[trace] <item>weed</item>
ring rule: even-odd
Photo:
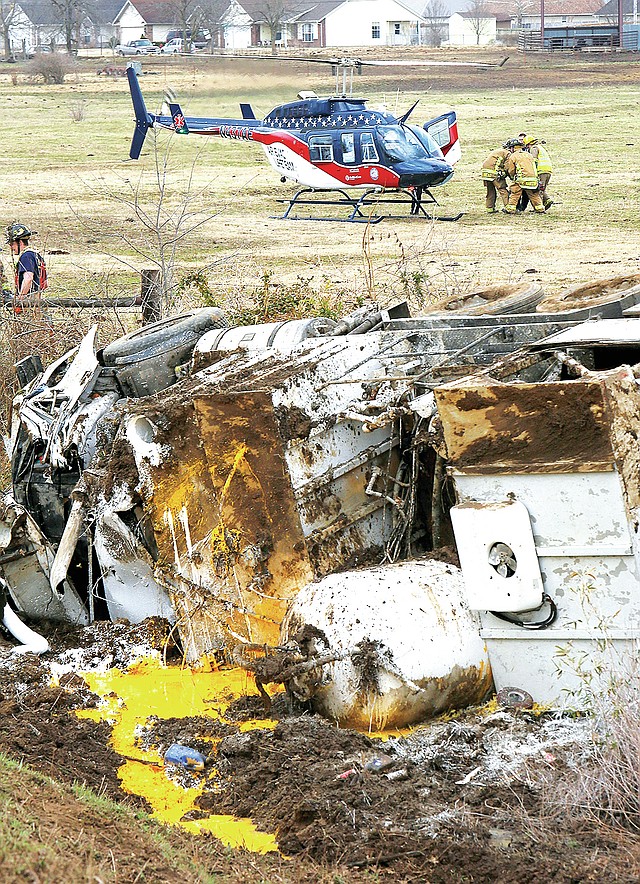
[[[72,103],[69,110],[70,116],[73,122],[81,122],[85,119],[87,110],[88,102],[84,100],[77,100]]]
[[[70,73],[72,67],[67,56],[60,53],[53,52],[51,53],[38,53],[29,63],[27,69],[33,79],[42,78],[45,84],[63,84],[65,80],[66,75]]]
[[[574,574],[575,585],[568,583],[566,591],[576,595],[580,604],[580,614],[577,626],[589,633],[588,644],[568,642],[556,649],[555,660],[558,675],[573,682],[574,687],[566,692],[569,704],[588,713],[592,722],[592,742],[581,762],[559,783],[542,775],[538,779],[544,813],[562,819],[568,815],[594,824],[640,833],[640,669],[637,662],[638,654],[629,648],[628,641],[621,642],[616,638],[618,611],[608,611],[592,574]]]
[[[343,292],[335,293],[314,288],[312,278],[298,275],[295,282],[289,284],[275,280],[273,271],[264,269],[259,283],[253,287],[246,287],[238,300],[234,301],[233,297],[227,297],[224,304],[231,325],[248,325],[319,316],[336,319],[348,312],[355,305],[347,303]]]

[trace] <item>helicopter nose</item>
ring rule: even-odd
[[[401,169],[395,168],[400,175],[399,186],[401,188],[417,186],[427,187],[439,185],[447,181],[453,175],[453,169],[449,164],[442,160],[431,159],[418,164],[407,164],[407,168]]]

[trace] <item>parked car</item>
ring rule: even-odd
[[[33,58],[37,55],[51,53],[52,51],[51,46],[42,44],[44,45],[29,46],[26,50],[26,54],[27,58]]]
[[[210,41],[210,35],[208,31],[202,30],[198,30],[194,35],[190,30],[186,30],[186,38],[190,39],[192,46],[199,50],[207,47]],[[167,33],[166,41],[169,42],[177,38],[185,39],[185,32],[182,30],[172,30]]]
[[[175,38],[170,40],[161,48],[160,52],[164,54],[177,54],[186,52],[184,40],[180,38]],[[192,48],[193,50],[193,43]]]
[[[121,56],[132,55],[153,54],[157,53],[158,49],[149,39],[144,38],[131,41],[125,44],[119,44],[116,48],[116,53]]]

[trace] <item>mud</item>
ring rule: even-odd
[[[543,769],[552,789],[561,792],[576,766],[588,764],[591,729],[586,720],[559,719],[548,713],[511,712],[497,709],[470,710],[451,721],[442,721],[385,741],[336,726],[301,709],[291,710],[283,693],[274,696],[270,717],[276,719],[275,729],[242,731],[246,723],[263,715],[261,699],[255,694],[236,701],[227,710],[225,722],[205,717],[149,721],[139,744],[163,748],[176,741],[200,750],[208,758],[204,791],[196,814],[214,812],[250,816],[262,830],[275,831],[290,870],[299,862],[314,861],[317,874],[299,880],[325,880],[337,862],[347,871],[345,880],[391,882],[530,882],[534,884],[638,880],[640,850],[631,836],[621,838],[577,820],[549,818],[538,775]],[[97,623],[85,630],[44,625],[53,650],[45,658],[12,658],[8,641],[0,639],[1,701],[0,750],[65,783],[77,781],[120,802],[143,807],[144,801],[122,793],[116,773],[122,759],[108,747],[109,726],[76,718],[75,709],[91,707],[97,700],[77,673],[83,669],[125,666],[166,638],[166,625],[156,619],[134,627],[124,623]],[[58,684],[50,685],[52,668],[59,674]],[[73,829],[71,820],[60,824]]]
[[[640,489],[637,478],[640,474],[640,454],[638,444],[640,433],[640,406],[637,383],[631,372],[622,368],[617,378],[612,378],[605,388],[607,403],[610,414],[610,426],[611,440],[617,468],[622,478],[622,484],[625,506],[631,520],[635,520],[640,501]]]
[[[459,385],[437,389],[436,395],[450,463],[468,470],[495,469],[496,465],[514,470],[552,472],[612,469],[613,455],[609,433],[609,418],[606,412],[603,384],[599,381],[591,382],[582,381],[533,385],[525,384]]]
[[[275,416],[278,422],[281,435],[284,440],[303,439],[308,438],[314,425],[312,419],[303,409],[294,406],[287,408],[282,407],[274,409]]]
[[[536,307],[537,312],[553,313],[568,310],[584,308],[608,303],[624,296],[640,285],[640,274],[616,277],[600,280],[571,288],[557,295],[543,299]]]

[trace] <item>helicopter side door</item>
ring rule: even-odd
[[[341,159],[343,165],[349,167],[345,174],[345,183],[352,185],[356,184],[369,183],[370,179],[369,170],[362,167],[379,162],[379,158],[372,132],[348,131],[339,131],[335,133],[336,145],[336,153]]]
[[[432,137],[440,148],[445,159],[449,165],[453,166],[461,157],[461,151],[459,143],[457,124],[457,116],[455,112],[451,111],[425,123],[423,127],[426,132]]]

